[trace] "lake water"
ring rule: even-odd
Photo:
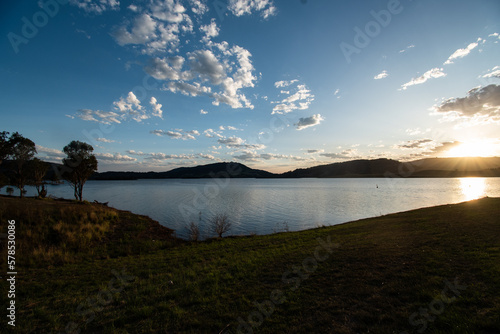
[[[493,197],[500,197],[500,178],[440,178],[424,179],[354,178],[350,179],[215,179],[181,180],[176,179],[121,181],[88,181],[84,187],[84,198],[90,201],[109,202],[110,206],[140,214],[147,215],[168,227],[176,230],[177,236],[185,238],[188,236],[186,227],[191,221],[199,223],[201,232],[205,236],[212,235],[205,223],[215,213],[227,213],[234,226],[228,235],[255,234],[267,234],[288,229],[292,231],[337,224],[353,220],[424,207],[450,203],[457,203],[486,196]],[[68,185],[48,186],[48,194],[58,197],[73,198],[73,189]],[[33,195],[36,190],[27,186],[28,195]],[[5,194],[5,188],[0,192]]]

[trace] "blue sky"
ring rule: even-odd
[[[157,171],[221,161],[237,161],[253,167],[278,172],[321,164],[361,158],[387,158],[411,160],[427,157],[468,156],[500,156],[500,3],[496,0],[462,1],[401,0],[379,1],[261,0],[149,0],[135,1],[113,0],[42,0],[36,1],[3,1],[0,7],[1,52],[0,57],[0,130],[17,131],[36,142],[39,157],[48,161],[59,161],[63,157],[62,148],[73,139],[92,143],[99,162],[99,171],[114,170]]]

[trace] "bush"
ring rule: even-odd
[[[222,238],[222,234],[229,231],[231,229],[232,225],[227,214],[221,214],[219,213],[210,219],[209,223],[212,228],[219,238]]]
[[[195,241],[199,240],[200,236],[199,226],[193,222],[191,222],[188,227],[189,237],[190,240]]]

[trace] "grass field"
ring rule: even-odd
[[[264,236],[234,237],[197,242],[186,242],[172,237],[172,232],[147,217],[98,205],[62,201],[9,198],[0,196],[0,233],[7,233],[8,220],[16,220],[16,328],[8,328],[5,314],[0,328],[2,332],[127,333],[410,333],[500,333],[500,198],[486,198],[465,203],[427,208],[299,232],[281,233]],[[2,310],[6,313],[8,284],[3,278],[0,284]],[[2,238],[1,263],[2,277],[6,271],[6,240]]]

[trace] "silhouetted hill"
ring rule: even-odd
[[[465,177],[469,176],[500,177],[500,157],[476,158],[465,157],[467,158],[432,158],[424,159],[408,162],[401,162],[389,159],[361,160],[355,160],[311,167],[304,169],[298,169],[281,174],[280,177],[291,178],[305,178],[309,177],[316,178],[359,177]]]
[[[184,178],[205,178],[220,177],[243,178],[337,178],[360,177],[465,177],[470,176],[493,177],[500,177],[500,157],[474,158],[430,158],[417,160],[409,162],[400,162],[392,159],[354,160],[298,169],[280,174],[276,174],[262,170],[251,168],[240,163],[232,162],[224,162],[192,167],[183,167],[164,172],[127,172],[113,171],[96,173],[89,179],[98,180],[126,180],[149,179]],[[48,162],[49,166],[45,179],[50,180],[57,179],[56,170],[63,171],[64,167],[60,164]],[[4,161],[0,167],[0,173],[9,174],[8,170],[12,163],[11,161]]]
[[[401,163],[395,160],[387,159],[378,159],[374,160],[355,160],[325,165],[316,166],[304,169],[299,169],[281,174],[281,177],[290,178],[308,178],[306,177],[321,178],[348,177],[382,177],[387,173],[398,174],[398,169]]]
[[[181,167],[165,172],[149,172],[145,173],[131,172],[107,172],[94,174],[91,179],[98,180],[120,180],[143,179],[155,179],[178,178],[205,178],[220,177],[243,178],[267,178],[276,177],[276,174],[261,170],[250,168],[242,164],[234,162],[223,162],[217,163],[192,167]]]

